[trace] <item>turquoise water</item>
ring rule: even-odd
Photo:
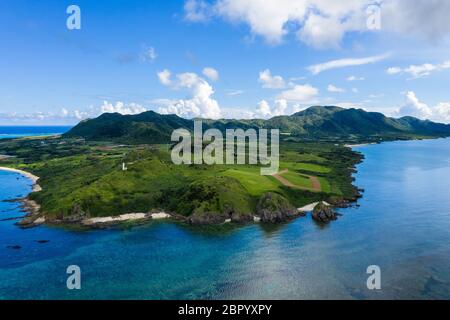
[[[0,126],[0,139],[11,138],[17,138],[30,136],[34,136],[51,135],[65,133],[72,127],[68,126]]]
[[[343,215],[339,220],[325,227],[317,225],[310,216],[279,226],[266,226],[255,224],[237,228],[193,228],[166,222],[156,222],[129,229],[80,232],[48,227],[21,230],[13,225],[14,220],[0,221],[0,298],[19,299],[27,298],[40,299],[94,298],[105,299],[233,299],[246,298],[299,299],[334,298],[353,299],[408,298],[431,299],[450,299],[450,139],[440,140],[396,142],[359,147],[367,158],[358,168],[356,184],[366,190],[359,207],[339,210]],[[16,174],[0,172],[0,199],[10,199],[25,195],[30,189],[29,181]],[[81,269],[82,290],[74,291],[66,289],[66,267],[77,264]],[[366,267],[377,264],[381,269],[381,291],[371,291],[366,288]],[[16,203],[0,202],[0,219],[21,216]],[[6,248],[12,245],[20,245],[21,249]],[[37,240],[50,240],[39,244]]]

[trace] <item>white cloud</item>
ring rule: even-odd
[[[66,108],[62,108],[61,111],[62,116],[64,117],[68,116],[69,112]]]
[[[287,101],[283,99],[278,99],[280,100],[275,100],[272,108],[267,101],[263,100],[258,103],[258,106],[256,111],[255,116],[258,117],[266,119],[277,116],[285,115],[288,108],[288,103]]]
[[[434,111],[436,116],[435,117],[436,119],[440,119],[442,121],[446,123],[450,123],[450,102],[442,102],[435,106]]]
[[[171,72],[168,70],[166,69],[162,71],[157,73],[158,78],[161,84],[167,86],[171,85]]]
[[[182,117],[189,118],[199,117],[216,119],[221,117],[221,110],[217,101],[212,98],[214,91],[211,85],[204,79],[193,73],[182,73],[176,75],[176,80],[170,80],[170,71],[166,70],[161,82],[161,73],[158,73],[161,83],[174,89],[187,89],[192,97],[188,99],[171,100],[166,99],[159,101],[164,101],[163,105],[158,108],[159,112],[163,114],[176,114]],[[169,75],[169,77],[165,77],[164,75]]]
[[[192,22],[202,22],[207,21],[211,14],[211,9],[208,4],[204,1],[200,0],[187,0],[185,3],[184,7],[185,15],[185,19]]]
[[[205,76],[209,79],[213,81],[217,81],[219,78],[219,73],[216,69],[209,67],[205,67],[202,72],[204,76]]]
[[[397,74],[402,72],[402,69],[398,67],[391,67],[389,68],[385,71],[389,74],[394,75],[392,74]]]
[[[358,88],[353,87],[352,89],[351,89],[353,93],[359,93],[359,92]]]
[[[357,81],[362,81],[366,79],[363,77],[352,76],[354,75],[347,77],[347,79],[346,80],[350,82]]]
[[[371,5],[380,4],[381,16],[381,32],[393,32],[408,37],[417,37],[435,43],[449,37],[450,32],[450,25],[448,21],[448,12],[450,12],[450,2],[446,0],[416,0],[412,6],[410,0],[348,0],[344,1],[328,0],[214,0],[209,3],[203,0],[187,0],[184,7],[186,19],[194,22],[205,21],[212,17],[218,17],[233,23],[243,23],[248,26],[252,34],[263,37],[266,41],[272,44],[278,44],[282,42],[285,36],[291,33],[296,33],[298,40],[318,49],[339,47],[346,34],[354,32],[372,32],[367,25],[367,8]]]
[[[337,87],[331,84],[329,85],[328,85],[327,89],[329,92],[336,93],[341,93],[345,92],[345,89]]]
[[[272,114],[270,105],[269,104],[266,100],[263,100],[258,103],[257,114],[261,116],[263,118],[270,118]]]
[[[394,116],[412,116],[421,119],[425,120],[426,119],[438,122],[450,123],[450,102],[442,102],[433,107],[428,106],[426,103],[421,102],[413,91],[408,91],[406,94],[406,103],[395,112]]]
[[[407,68],[393,67],[387,68],[386,72],[391,75],[403,73],[406,73],[412,76],[413,79],[421,78],[429,75],[435,71],[441,71],[450,68],[450,61],[447,61],[440,64],[435,65],[433,64],[427,63],[420,65],[411,65]]]
[[[293,88],[282,92],[281,93],[278,97],[278,99],[283,99],[288,101],[297,102],[308,102],[313,100],[318,95],[319,91],[318,89],[310,85],[295,85]]]
[[[425,40],[431,43],[437,43],[447,38],[450,34],[450,25],[448,22],[448,15],[450,11],[450,1],[446,0],[415,0],[413,6],[410,0],[384,0],[382,8],[382,29],[411,37],[417,37]]]
[[[326,16],[319,14],[310,13],[301,29],[297,33],[298,38],[303,42],[317,49],[324,49],[331,48],[338,49],[346,32],[353,31],[360,29],[363,25],[362,21],[359,19],[362,15],[355,18],[351,16],[349,20],[341,19],[341,15],[330,16]]]
[[[242,90],[229,90],[227,93],[228,96],[236,96],[241,95],[245,92]]]
[[[318,48],[338,47],[346,32],[356,31],[365,29],[365,6],[371,1],[367,0],[348,0],[344,3],[332,0],[216,0],[210,6],[203,1],[188,0],[185,4],[185,18],[191,21],[204,21],[213,16],[217,16],[232,22],[243,22],[249,26],[252,34],[263,37],[268,42],[274,44],[280,43],[285,35],[294,30],[299,40]],[[321,28],[326,25],[329,28]]]
[[[293,109],[293,114],[307,109],[308,108],[307,106],[303,106],[299,104],[295,104],[294,106],[293,104],[292,111]]]
[[[102,106],[100,108],[101,113],[119,113],[124,115],[128,115],[137,114],[147,111],[147,109],[139,104],[134,103],[124,104],[123,102],[119,101],[114,104],[111,103],[107,101],[104,101]]]
[[[271,71],[268,69],[265,70],[260,72],[258,81],[262,84],[263,88],[276,89],[280,89],[285,87],[286,85],[284,79],[280,76],[272,76]]]
[[[337,68],[342,68],[354,66],[358,66],[368,64],[374,63],[386,59],[389,55],[387,54],[380,55],[361,58],[350,58],[334,60],[323,63],[312,65],[307,68],[312,74],[316,75],[324,71]]]
[[[126,115],[137,114],[147,111],[147,109],[139,104],[135,103],[125,103],[120,101],[113,103],[107,101],[103,101],[103,104],[99,106],[90,106],[87,108],[80,110],[76,109],[71,111],[67,108],[63,108],[58,112],[36,112],[27,114],[23,113],[0,113],[0,123],[35,124],[59,125],[64,124],[72,125],[77,123],[82,120],[90,118],[94,118],[104,113],[118,113]]]
[[[222,113],[222,117],[226,119],[254,119],[256,116],[254,112],[241,107],[242,108],[223,108],[221,109]]]
[[[419,101],[414,92],[410,91],[406,93],[406,102],[399,110],[399,115],[402,116],[411,116],[416,117],[420,119],[430,119],[432,115],[432,111],[426,104]]]

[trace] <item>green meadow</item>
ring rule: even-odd
[[[355,196],[356,190],[352,184],[351,169],[361,159],[358,154],[345,147],[324,143],[294,142],[282,142],[280,150],[280,171],[287,170],[279,175],[298,188],[287,186],[273,176],[261,176],[260,167],[253,165],[174,165],[171,160],[169,144],[131,146],[102,142],[86,142],[82,140],[58,138],[48,138],[9,140],[0,142],[0,154],[7,154],[15,157],[2,160],[0,165],[15,167],[31,172],[40,177],[39,183],[43,190],[30,196],[41,205],[43,211],[48,217],[65,218],[79,214],[94,216],[107,216],[133,212],[147,212],[153,210],[163,210],[187,216],[201,216],[205,214],[217,214],[232,213],[236,215],[253,215],[259,199],[268,192],[275,192],[287,199],[293,205],[299,207],[318,200],[338,200],[349,199]],[[320,183],[320,192],[312,192],[311,177],[316,177]],[[122,163],[126,164],[127,170],[122,170]]]

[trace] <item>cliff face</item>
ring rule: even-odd
[[[287,199],[280,195],[272,192],[268,192],[261,197],[257,205],[257,214],[261,219],[262,222],[271,223],[279,223],[284,222],[295,217],[299,215],[297,209],[291,205]]]
[[[312,213],[312,215],[313,219],[319,222],[324,223],[328,223],[332,221],[337,220],[337,214],[330,206],[326,205],[322,202],[318,204],[317,204]]]

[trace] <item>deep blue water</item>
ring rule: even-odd
[[[28,136],[35,136],[48,135],[59,134],[64,133],[70,130],[71,126],[0,126],[0,139],[11,138],[16,138]]]
[[[239,228],[218,230],[191,228],[167,222],[155,222],[130,229],[78,232],[49,227],[21,230],[13,225],[14,221],[0,221],[0,298],[17,299],[27,298],[50,299],[84,298],[117,299],[153,299],[238,298],[313,299],[320,298],[367,299],[391,298],[450,299],[450,139],[398,142],[358,147],[367,158],[358,168],[356,184],[366,190],[359,208],[342,209],[342,218],[325,227],[318,226],[309,216],[280,226],[270,227],[254,224]],[[0,199],[9,199],[24,195],[30,190],[29,181],[15,174],[0,171]],[[66,268],[70,265],[79,265],[82,273],[82,289],[75,291],[66,290]],[[371,291],[366,288],[366,267],[377,264],[381,269],[381,291]],[[0,218],[17,217],[20,213],[16,203],[0,202]],[[21,245],[21,250],[10,249],[8,245]],[[51,240],[41,245],[35,240]]]

